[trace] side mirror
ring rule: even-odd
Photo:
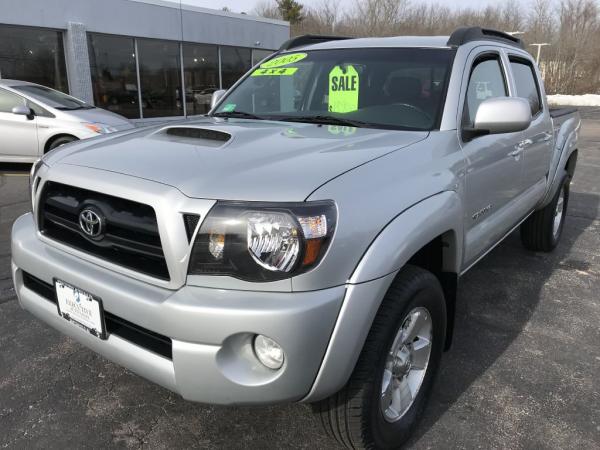
[[[211,99],[211,109],[213,109],[218,102],[223,96],[226,92],[226,90],[221,90],[223,89],[219,90],[218,90],[213,93]]]
[[[476,113],[473,128],[464,130],[471,138],[482,135],[489,134],[495,134],[517,132],[527,129],[530,125],[532,120],[530,103],[525,99],[514,97],[498,97],[484,100],[479,106]]]
[[[21,115],[26,116],[29,120],[33,119],[34,114],[32,109],[24,105],[17,105],[12,108],[12,113],[16,115]]]

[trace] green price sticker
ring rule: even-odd
[[[250,75],[251,77],[262,76],[291,76],[299,69],[294,67],[289,67],[287,68],[261,68],[256,70]]]
[[[223,112],[231,112],[235,111],[236,105],[237,104],[229,103],[227,104],[225,104],[222,109]]]
[[[334,67],[329,74],[328,110],[331,112],[346,113],[358,110],[359,88],[359,76],[354,66],[348,65],[345,71],[339,66]]]
[[[260,65],[261,68],[269,68],[280,67],[288,65],[299,61],[307,57],[307,53],[294,53],[291,54],[280,56],[270,60]]]

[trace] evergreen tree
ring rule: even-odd
[[[301,22],[304,18],[302,11],[304,6],[298,2],[294,0],[276,0],[277,7],[283,19],[290,22],[290,24],[297,24]]]

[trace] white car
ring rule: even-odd
[[[59,146],[76,140],[89,138],[103,134],[134,128],[134,124],[126,118],[108,111],[95,107],[73,97],[47,87],[28,82],[4,79],[0,80],[0,134],[2,141],[0,148],[0,162],[33,162],[47,152]]]

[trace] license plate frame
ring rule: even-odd
[[[102,299],[61,279],[54,278],[53,281],[55,291],[57,308],[59,316],[66,320],[74,325],[79,327],[102,340],[106,340],[108,337],[106,330],[105,317]],[[70,306],[68,301],[83,305],[79,314],[74,310],[75,306]],[[90,320],[86,320],[83,316],[86,311]]]

